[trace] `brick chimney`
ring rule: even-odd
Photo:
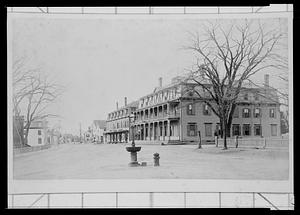
[[[161,89],[162,85],[162,77],[160,77],[159,80],[159,86]]]
[[[269,74],[265,74],[264,79],[264,83],[265,87],[269,87]]]
[[[124,100],[124,105],[127,106],[127,97],[125,97]]]
[[[118,111],[118,102],[116,102],[116,108]]]

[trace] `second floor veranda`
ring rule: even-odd
[[[178,118],[180,117],[179,102],[180,101],[173,101],[167,103],[154,106],[142,109],[135,111],[135,121],[136,123],[144,121],[155,120],[173,118]]]

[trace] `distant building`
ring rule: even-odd
[[[48,138],[48,135],[47,130],[48,132],[47,123],[49,123],[45,120],[35,120],[37,121],[33,121],[30,126],[28,136],[28,140],[27,144],[31,146],[37,146],[41,145],[50,144],[50,142]]]
[[[73,135],[71,134],[63,134],[63,136],[65,143],[71,143],[73,140]]]
[[[92,134],[92,130],[91,127],[88,127],[88,130],[83,133],[84,142],[92,142],[93,140]]]
[[[146,141],[170,143],[179,142],[194,142],[199,141],[199,131],[203,140],[214,140],[214,132],[220,133],[220,128],[219,119],[205,102],[205,100],[211,99],[209,94],[204,93],[202,88],[193,83],[181,81],[184,77],[173,78],[172,83],[166,86],[162,86],[162,80],[160,77],[158,87],[155,88],[153,92],[141,98],[135,103],[131,110],[135,115],[135,121],[134,125],[136,137],[136,140],[142,142]],[[265,86],[262,88],[255,88],[248,85],[243,87],[237,101],[237,106],[234,113],[231,127],[230,136],[240,135],[244,138],[249,137],[276,137],[281,135],[280,128],[280,123],[279,100],[276,91],[269,87],[269,76],[265,75]],[[128,132],[128,111],[126,115],[126,106],[108,114],[107,128],[107,132],[110,142],[121,142],[128,140],[122,136]],[[202,95],[203,99],[200,99],[198,95],[187,89],[194,88]],[[127,124],[122,127],[121,121],[124,120]],[[208,82],[206,87],[212,87]]]
[[[54,129],[48,129],[47,134],[47,143],[50,144],[55,144],[53,145],[59,144],[59,139],[61,135],[60,132]]]
[[[108,116],[106,122],[106,131],[104,132],[105,136],[105,142],[110,143],[124,142],[128,142],[131,138],[131,135],[129,134],[130,128],[129,130],[130,123],[129,119],[130,115],[134,113],[138,105],[138,101],[130,102],[132,103],[127,104],[127,99],[125,96],[124,101],[124,106],[119,108],[117,102],[117,105],[116,110],[108,114]]]
[[[102,143],[104,142],[104,134],[106,123],[106,121],[104,120],[94,120],[92,125],[91,128],[92,132],[93,142]]]

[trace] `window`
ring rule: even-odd
[[[250,125],[248,124],[243,124],[243,135],[246,136],[250,136],[251,134]]]
[[[197,127],[196,123],[191,123],[187,125],[187,136],[197,136]]]
[[[259,100],[259,96],[260,95],[256,94],[254,96],[255,101],[258,101]]]
[[[207,104],[203,104],[203,115],[211,115],[211,111],[208,105]]]
[[[255,108],[254,111],[254,117],[257,118],[261,117],[261,109],[259,108]]]
[[[257,136],[261,136],[261,125],[259,124],[255,124],[254,127],[254,135]]]
[[[212,135],[212,123],[205,123],[205,136],[207,137],[211,137]]]
[[[232,135],[234,136],[238,136],[236,135],[240,136],[241,135],[240,126],[239,124],[233,124],[232,127]]]
[[[41,135],[41,130],[38,130],[38,135]]]
[[[248,100],[248,94],[246,92],[244,95],[244,100]]]
[[[42,144],[42,138],[38,138],[38,144]]]
[[[275,113],[275,109],[273,108],[271,108],[270,111],[270,118],[275,118],[276,117]]]
[[[187,115],[195,115],[195,111],[194,104],[188,104],[187,107]]]
[[[249,118],[250,116],[250,109],[248,108],[244,108],[243,111],[243,117],[245,118]]]
[[[273,136],[277,136],[277,124],[271,124],[271,135]]]
[[[239,116],[239,109],[237,106],[234,111],[233,116],[234,118],[238,118]]]

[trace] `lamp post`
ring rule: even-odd
[[[134,167],[139,166],[139,165],[137,161],[137,152],[141,150],[141,147],[136,147],[135,144],[135,133],[134,124],[132,127],[132,142],[130,147],[126,147],[126,149],[129,153],[130,151],[131,158],[131,162],[128,164],[130,167]],[[130,123],[132,118],[134,119],[133,122],[135,122],[135,119],[134,114],[132,114],[128,116],[129,120],[129,136],[130,134],[131,123]]]

